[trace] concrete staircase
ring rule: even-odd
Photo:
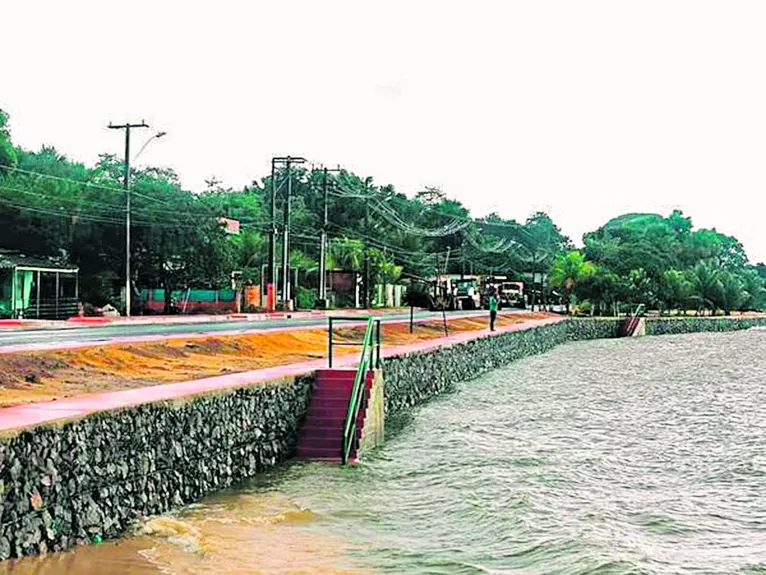
[[[316,372],[316,380],[313,387],[307,414],[300,431],[297,449],[298,458],[308,460],[340,461],[343,442],[343,432],[350,396],[356,373],[356,369],[324,369]],[[358,460],[358,450],[363,430],[367,407],[373,380],[372,372],[367,373],[364,398],[360,407],[357,424],[357,437],[349,457],[350,462]]]

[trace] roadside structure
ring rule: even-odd
[[[9,318],[64,319],[77,315],[79,303],[79,268],[57,259],[27,256],[18,252],[0,249],[0,317]]]

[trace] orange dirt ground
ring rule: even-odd
[[[0,355],[0,407],[55,399],[108,390],[133,388],[182,381],[294,363],[327,357],[327,334],[326,329],[301,330],[234,336],[195,337],[137,344],[120,344],[56,351]],[[394,346],[442,337],[445,333],[442,320],[416,324],[415,333],[409,334],[408,324],[383,324],[383,345]],[[487,317],[449,320],[450,332],[473,331],[487,329]],[[516,313],[498,316],[498,326],[548,317],[547,313]],[[341,328],[335,333],[347,341],[360,341],[363,334],[361,328]],[[359,347],[339,347],[334,351],[339,354],[359,353]]]

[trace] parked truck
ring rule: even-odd
[[[481,291],[479,285],[479,278],[472,276],[466,276],[454,281],[455,286],[454,293],[457,309],[466,310],[475,310],[480,308],[481,304]]]
[[[429,296],[429,306],[431,310],[472,310],[479,309],[481,305],[480,277],[475,276],[441,275],[431,279],[431,288]]]
[[[507,276],[492,276],[485,278],[482,296],[482,307],[489,310],[489,296],[493,291],[498,300],[498,307],[502,309],[514,307],[519,308],[524,308],[524,282],[510,281]]]
[[[500,305],[503,307],[525,308],[524,297],[524,286],[523,282],[502,282],[500,289]]]

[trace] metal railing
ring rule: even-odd
[[[373,366],[373,337],[376,332],[374,328],[377,324],[378,342],[378,363],[380,358],[380,347],[379,332],[380,320],[375,321],[369,318],[362,346],[362,350],[352,389],[350,395],[343,433],[343,444],[341,458],[343,465],[347,464],[352,448],[357,440],[357,429],[359,412],[364,400],[367,373]]]
[[[333,368],[333,351],[335,347],[364,346],[364,341],[360,342],[334,342],[334,326],[339,323],[366,322],[370,322],[374,323],[374,337],[377,344],[373,347],[371,346],[369,350],[370,358],[370,364],[380,368],[381,360],[381,320],[370,317],[328,317],[329,324],[328,333],[328,367]],[[374,352],[377,358],[372,357]]]
[[[332,351],[334,346],[353,345],[362,347],[359,362],[350,394],[348,406],[343,429],[341,460],[343,466],[347,464],[353,447],[357,441],[359,412],[364,401],[367,373],[381,364],[381,320],[370,318],[336,318],[330,317],[329,322],[329,366],[332,367]],[[367,321],[365,333],[362,342],[352,342],[334,343],[333,338],[334,333],[333,324],[339,322],[349,322],[352,321]]]

